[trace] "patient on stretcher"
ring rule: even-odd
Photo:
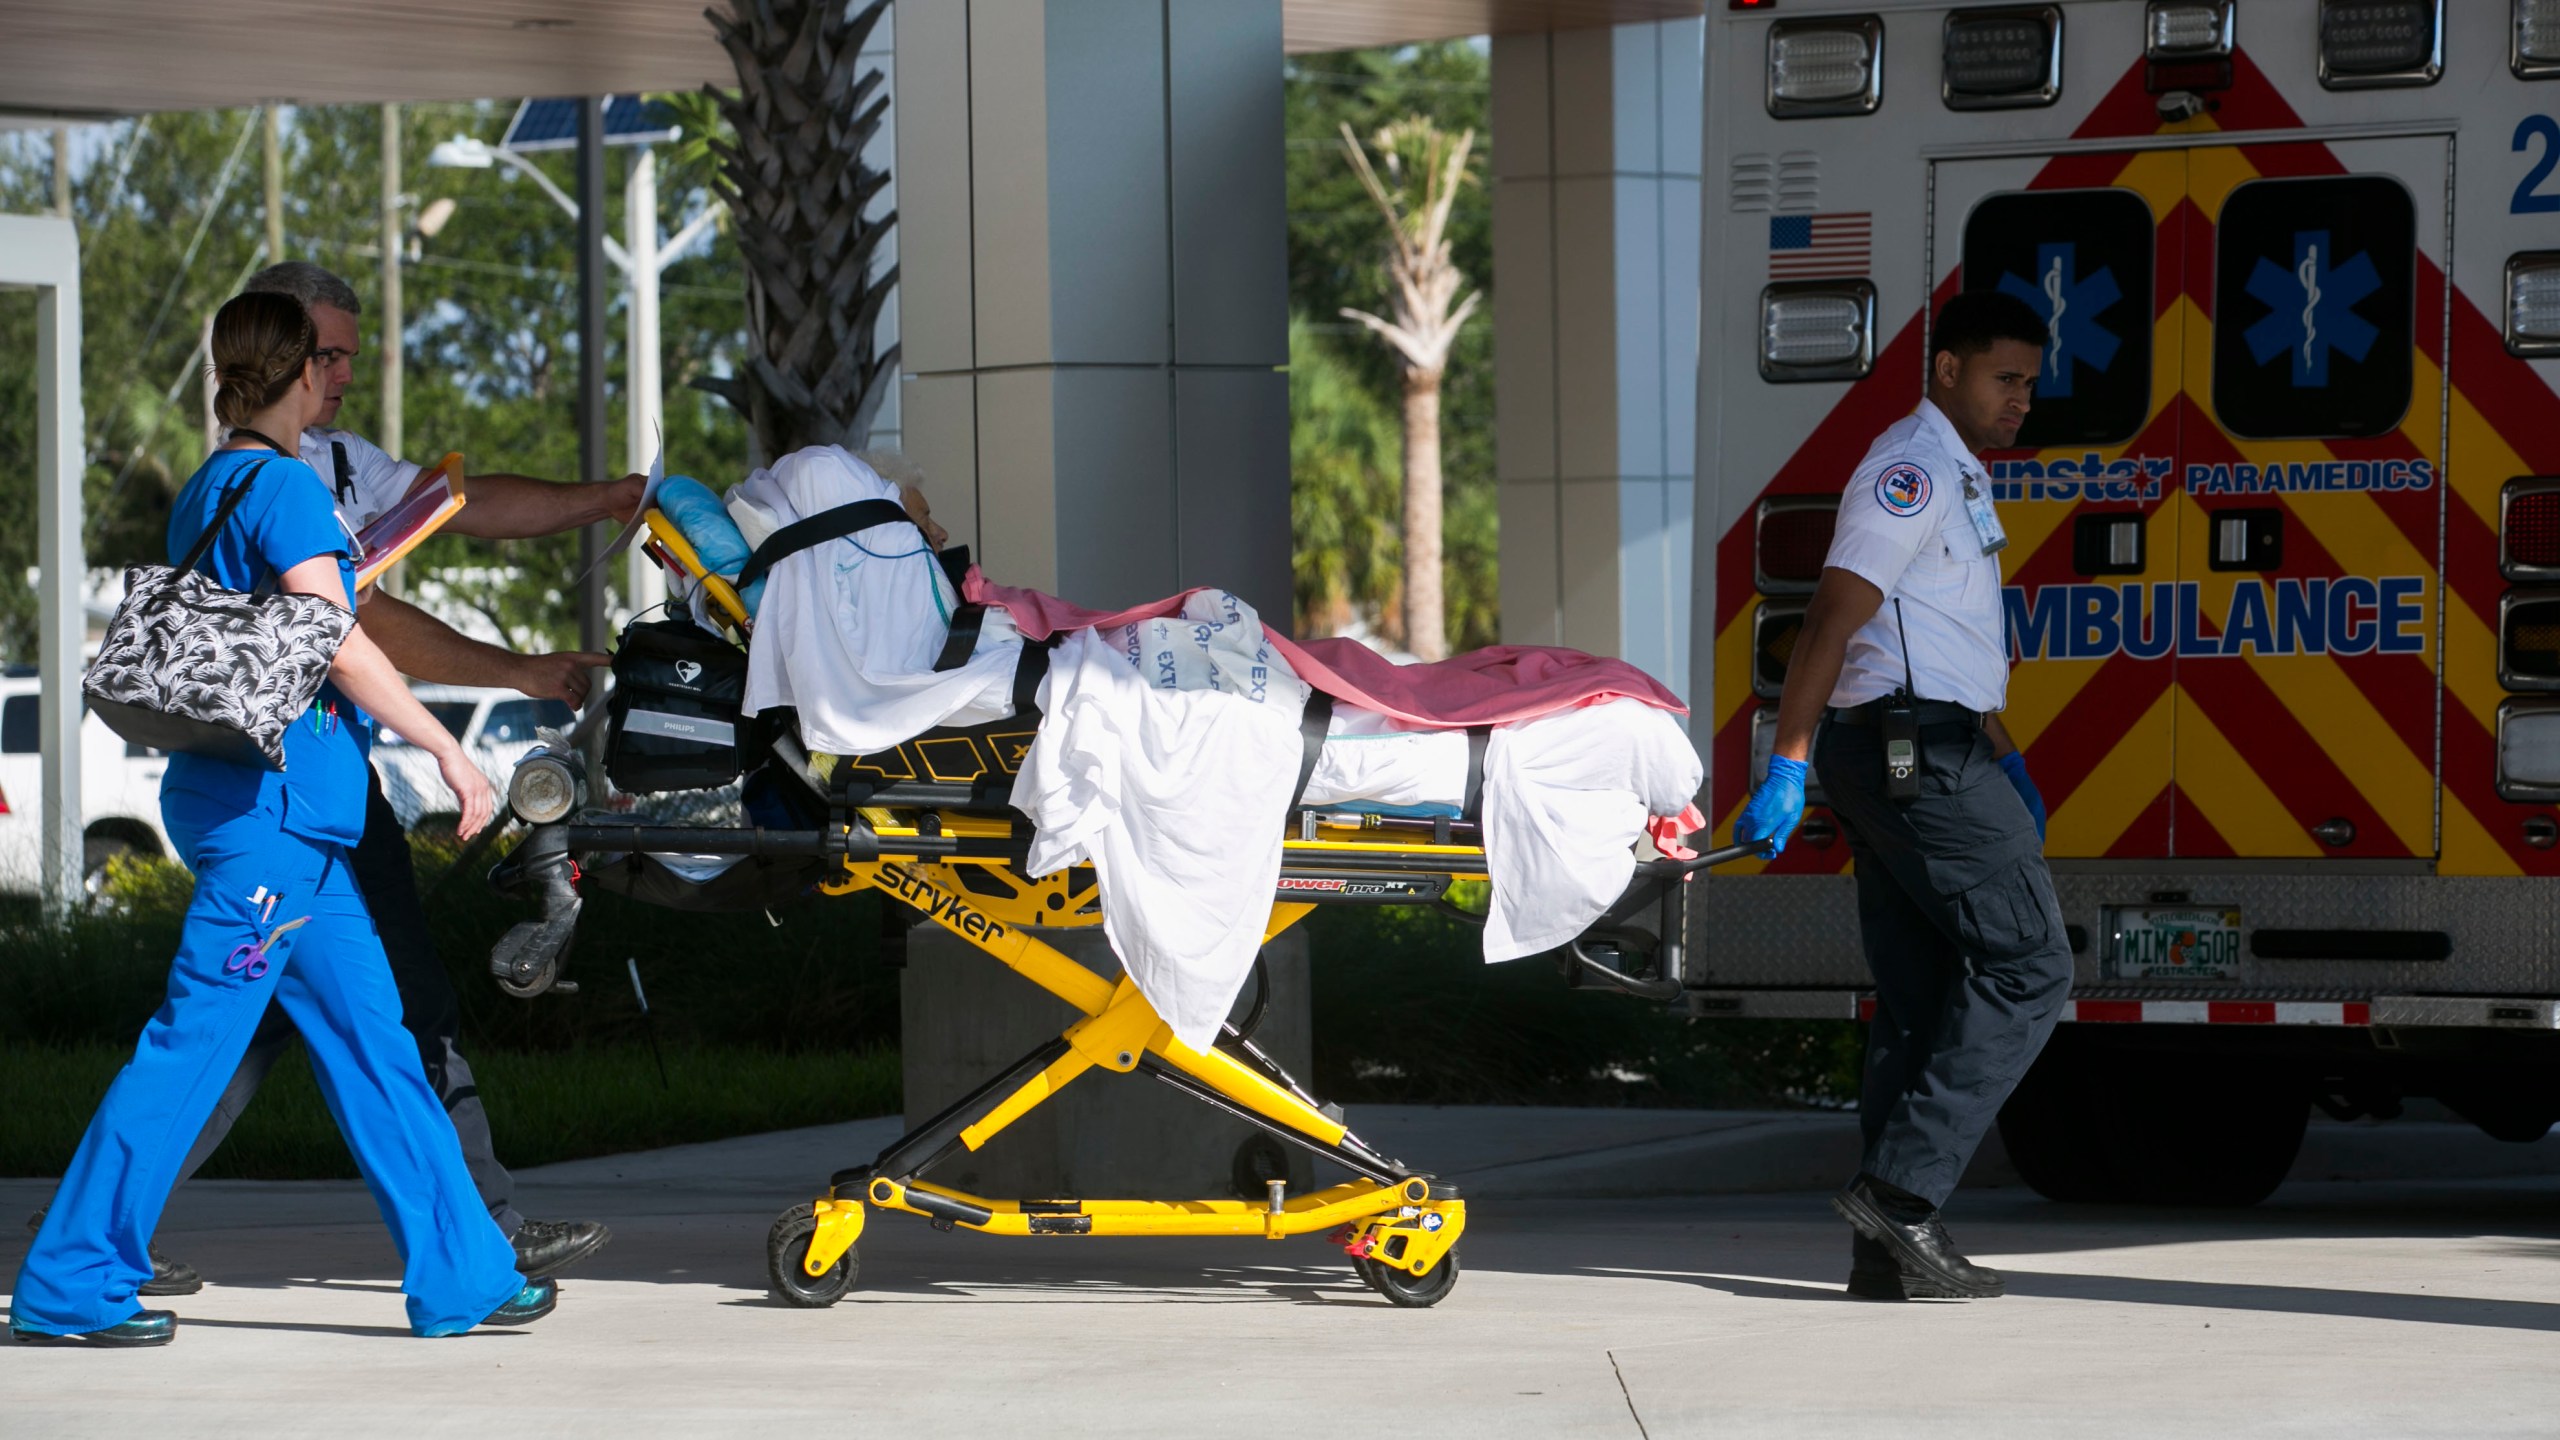
[[[943,536],[917,485],[895,485],[859,455],[816,446],[756,472],[721,499],[695,482],[671,477],[657,499],[711,574],[738,579],[755,548],[796,525],[859,524],[784,555],[738,589],[749,635],[746,712],[790,708],[812,756],[875,754],[933,729],[983,724],[1012,714],[1016,669],[1026,642],[1054,646],[1036,697],[1041,725],[1012,788],[1012,805],[1034,824],[1027,873],[1092,864],[1113,949],[1180,1039],[1206,1045],[1251,969],[1281,865],[1286,819],[1297,807],[1479,820],[1493,895],[1484,941],[1489,961],[1544,952],[1580,934],[1622,893],[1648,832],[1672,840],[1704,823],[1690,806],[1703,774],[1674,696],[1624,663],[1550,649],[1499,647],[1428,666],[1397,667],[1350,641],[1293,642],[1266,629],[1252,607],[1226,591],[1201,590],[1107,616],[942,563]],[[699,621],[720,627],[713,597],[680,577],[677,593]]]

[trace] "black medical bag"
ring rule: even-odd
[[[625,792],[642,794],[716,788],[736,780],[760,755],[740,712],[747,675],[748,656],[736,646],[685,619],[634,622],[625,629],[611,663],[615,686],[608,705],[606,772],[612,783]]]

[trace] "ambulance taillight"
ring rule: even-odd
[[[1838,506],[1838,496],[1783,496],[1760,501],[1755,526],[1755,588],[1764,595],[1808,594],[1815,588],[1832,541]]]
[[[2560,582],[2560,477],[2521,477],[2508,481],[2501,491],[2499,525],[2501,575],[2511,583],[2531,584]]]
[[[2504,339],[2510,353],[2522,356],[2560,356],[2560,251],[2535,251],[2512,255],[2505,266],[2504,299]]]
[[[1779,23],[1769,28],[1766,108],[1773,117],[1785,118],[1872,113],[1880,105],[1883,27],[1880,17],[1868,15]]]
[[[2560,692],[2560,592],[2545,590],[2514,590],[2502,596],[2499,609],[2498,679],[2503,689],[2521,692]]]
[[[2511,36],[2511,69],[2518,78],[2537,79],[2560,75],[2560,0],[2514,0]]]
[[[2322,0],[2319,8],[2318,77],[2322,86],[2334,90],[2434,84],[2442,75],[2442,0]]]
[[[2497,759],[2496,788],[2502,799],[2518,803],[2560,803],[2560,699],[2510,698],[2497,711]]]
[[[1774,383],[1856,379],[1865,376],[1873,365],[1876,288],[1865,280],[1816,280],[1773,283],[1762,294],[1759,368],[1762,379]]]
[[[2062,83],[2061,54],[2062,12],[2057,5],[2039,5],[1987,10],[1960,10],[1949,13],[1943,30],[1942,101],[1949,108],[1959,111],[2049,106],[2060,96]]]
[[[1753,621],[1753,690],[1764,699],[1776,699],[1781,693],[1794,648],[1800,639],[1807,602],[1799,597],[1763,601],[1755,610]]]
[[[2159,61],[2187,61],[2229,56],[2234,40],[2234,10],[2228,0],[2149,0],[2146,16],[2146,58]]]

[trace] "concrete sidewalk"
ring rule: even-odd
[[[2236,1434],[2551,1435],[2560,1423],[2560,1144],[2469,1147],[2427,1125],[2323,1127],[2305,1153],[2309,1171],[2392,1158],[2428,1182],[2299,1179],[2253,1212],[2157,1212],[2048,1205],[2013,1185],[1967,1191],[1949,1213],[1968,1249],[2012,1274],[2011,1298],[1963,1305],[1867,1305],[1840,1296],[1848,1240],[1817,1191],[1570,1200],[1544,1194],[1723,1183],[1757,1191],[1832,1162],[1846,1116],[1385,1109],[1351,1116],[1372,1142],[1465,1180],[1473,1198],[1461,1284],[1435,1311],[1395,1311],[1363,1288],[1322,1241],[1004,1241],[877,1215],[860,1245],[861,1283],[831,1311],[784,1309],[763,1295],[762,1237],[775,1213],[887,1137],[890,1122],[869,1122],[549,1167],[525,1175],[529,1211],[609,1219],[616,1243],[570,1277],[559,1313],[534,1327],[426,1344],[402,1330],[394,1256],[359,1185],[199,1182],[175,1199],[160,1239],[213,1283],[181,1301],[178,1344],[132,1355],[22,1346],[0,1348],[0,1435],[735,1436],[793,1431],[1065,1436],[1347,1428],[1499,1436]],[[0,1180],[0,1216],[13,1220],[44,1198],[46,1182]],[[2544,1172],[2518,1179],[2446,1179],[2450,1172],[2531,1163]],[[24,1232],[0,1228],[0,1263],[14,1272]]]

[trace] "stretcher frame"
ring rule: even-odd
[[[915,1214],[942,1228],[1018,1237],[1149,1236],[1287,1236],[1328,1231],[1365,1282],[1396,1306],[1433,1306],[1455,1286],[1468,1209],[1457,1188],[1377,1151],[1251,1040],[1261,1005],[1204,1051],[1183,1044],[1125,974],[1115,982],[1078,963],[1033,932],[1101,924],[1099,893],[1090,866],[1036,879],[1019,870],[1029,851],[1028,821],[1009,808],[1010,786],[1036,731],[1037,714],[925,734],[890,751],[817,766],[786,737],[771,755],[825,800],[827,821],[810,831],[555,821],[536,823],[497,876],[543,897],[543,917],[515,926],[492,953],[492,970],[507,993],[529,998],[557,985],[580,905],[578,861],[592,857],[689,854],[819,858],[825,896],[877,889],[1077,1010],[1075,1022],[865,1162],[834,1171],[824,1196],[783,1211],[767,1237],[768,1277],[776,1297],[799,1307],[829,1306],[850,1290],[859,1269],[855,1250],[871,1208]],[[1092,1070],[1142,1074],[1352,1174],[1352,1179],[1294,1196],[1275,1178],[1261,1198],[1166,1199],[982,1198],[923,1178],[938,1164],[978,1149]],[[1487,878],[1481,833],[1471,821],[1373,814],[1351,804],[1295,810],[1263,939],[1265,945],[1323,904],[1433,904],[1473,918],[1446,898],[1456,881]],[[1757,849],[1740,845],[1682,861],[1643,861],[1622,899],[1564,951],[1567,980],[1665,1001],[1681,997],[1681,948],[1690,875]],[[703,570],[682,537],[653,509],[646,518],[662,563],[698,578]],[[705,590],[743,632],[746,611],[714,575]],[[530,756],[523,764],[576,764],[564,743]]]

